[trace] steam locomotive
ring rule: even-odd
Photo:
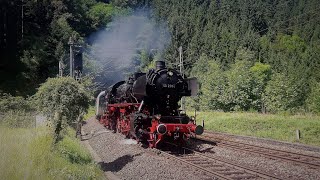
[[[195,135],[199,135],[203,133],[203,127],[196,124],[195,119],[188,117],[184,111],[179,110],[179,102],[183,96],[193,96],[197,94],[198,88],[197,78],[183,78],[181,74],[174,69],[167,68],[164,61],[156,61],[156,67],[150,70],[146,73],[135,73],[129,77],[126,81],[120,81],[111,86],[106,90],[101,92],[96,99],[96,117],[104,126],[116,132],[123,133],[126,137],[135,139],[141,142],[145,142],[149,147],[154,148],[158,147],[163,141],[170,141],[179,144],[183,144],[191,137]]]

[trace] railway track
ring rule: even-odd
[[[189,165],[194,168],[204,172],[203,177],[198,179],[222,179],[233,180],[238,179],[236,180],[247,179],[281,179],[277,177],[263,172],[257,171],[237,164],[209,156],[205,155],[204,153],[198,152],[188,148],[180,147],[179,151],[176,151],[177,147],[172,144],[168,144],[170,145],[165,147],[171,147],[165,150],[161,150],[162,153],[172,158]]]
[[[200,136],[197,136],[197,139],[207,142],[212,143],[214,143],[219,146],[222,147],[228,148],[239,151],[243,151],[252,153],[275,159],[280,159],[288,162],[292,162],[297,164],[306,165],[312,168],[320,168],[320,157],[308,155],[292,152],[264,147],[249,144],[231,140],[214,136],[214,133],[209,133],[207,132]]]

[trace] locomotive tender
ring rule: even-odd
[[[188,139],[196,134],[199,135],[203,133],[203,127],[196,124],[195,119],[188,116],[179,109],[178,103],[183,96],[193,96],[197,94],[198,88],[198,84],[196,78],[188,78],[184,79],[180,73],[174,69],[167,68],[164,61],[156,61],[156,65],[155,69],[151,69],[146,73],[135,73],[129,77],[127,81],[122,81],[118,82],[99,94],[96,101],[96,117],[104,126],[116,132],[122,133],[129,138],[133,138],[139,141],[148,143],[149,147],[153,148],[158,146],[162,141],[172,141],[178,144],[182,144]]]

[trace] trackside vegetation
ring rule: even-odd
[[[76,131],[82,121],[94,115],[94,108],[89,106],[93,94],[87,87],[87,81],[78,82],[71,78],[49,78],[57,76],[59,61],[65,64],[63,76],[68,75],[69,43],[70,38],[87,49],[84,53],[84,74],[92,74],[98,78],[104,70],[97,69],[93,62],[95,57],[91,55],[90,49],[95,50],[91,39],[92,33],[111,28],[114,17],[132,15],[136,9],[140,10],[156,23],[166,25],[168,32],[160,32],[170,35],[168,46],[161,49],[152,49],[145,47],[135,51],[136,56],[132,60],[143,70],[154,66],[155,60],[165,60],[169,67],[180,69],[178,48],[182,46],[182,56],[184,61],[183,72],[187,77],[197,77],[200,85],[198,97],[186,99],[186,105],[189,110],[199,110],[197,121],[205,120],[205,129],[220,132],[258,137],[320,146],[320,49],[319,0],[277,0],[266,0],[262,1],[250,0],[174,0],[170,1],[156,0],[143,1],[139,0],[73,0],[29,1],[13,0],[0,3],[1,13],[5,18],[0,26],[4,27],[0,41],[0,179],[103,179],[103,173],[93,162],[92,158],[75,137]],[[40,112],[48,118],[48,126],[37,127],[34,116]],[[157,41],[140,36],[136,43],[145,45],[144,41]],[[296,130],[300,130],[302,138],[296,139]],[[148,25],[141,32],[148,32]],[[119,64],[124,62],[119,58]]]
[[[164,55],[165,59],[175,67],[179,68],[178,63],[179,52],[177,49],[181,46],[183,50],[184,70],[186,74],[198,77],[201,85],[199,97],[195,104],[200,103],[198,108],[202,111],[212,110],[225,111],[249,111],[276,113],[287,111],[294,113],[309,112],[319,112],[320,108],[319,104],[320,60],[320,30],[317,5],[318,0],[302,1],[304,0],[288,1],[282,0],[276,1],[270,0],[262,1],[250,0],[246,1],[236,0],[221,0],[217,1],[207,0],[188,0],[172,1],[165,3],[161,0],[152,0],[152,5],[154,16],[160,22],[168,22],[168,27],[172,37],[171,42]]]
[[[72,78],[51,78],[39,88],[37,94],[27,100],[21,97],[16,97],[6,94],[2,94],[0,100],[1,109],[0,114],[0,169],[1,179],[104,179],[103,173],[94,162],[90,154],[75,136],[74,122],[78,123],[83,119],[80,117],[86,113],[89,106],[89,96],[85,91],[85,87]],[[42,112],[47,118],[47,125],[37,126],[35,117],[38,112]]]
[[[83,116],[83,120],[88,120],[90,118],[95,116],[96,111],[94,110],[96,110],[94,105],[91,105],[89,108],[87,113]]]
[[[0,169],[1,179],[71,179],[103,179],[104,177],[102,172],[97,165],[95,165],[88,151],[79,144],[78,140],[74,138],[74,130],[68,128],[68,135],[53,147],[54,138],[47,131],[46,127],[38,128],[10,128],[2,125],[0,128]]]
[[[86,90],[84,86],[72,78],[70,77],[62,77],[60,78],[49,78],[46,82],[42,84],[38,91],[33,97],[37,110],[47,116],[52,126],[52,132],[56,140],[57,141],[63,137],[64,131],[69,126],[73,126],[75,127],[81,123],[84,114],[86,114],[89,107],[90,95],[88,90]],[[78,131],[81,129],[77,129]]]
[[[282,141],[303,143],[304,144],[320,146],[320,117],[313,115],[303,115],[275,114],[263,114],[244,112],[235,112],[231,113],[221,112],[197,112],[197,119],[199,122],[203,120],[205,121],[205,129],[217,132],[223,132],[233,134],[251,136],[278,140]],[[300,140],[297,140],[296,135],[296,130],[300,130],[301,134]],[[191,115],[192,113],[188,113]]]

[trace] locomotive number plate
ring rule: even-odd
[[[163,84],[163,87],[168,88],[175,88],[175,85],[173,84]]]

